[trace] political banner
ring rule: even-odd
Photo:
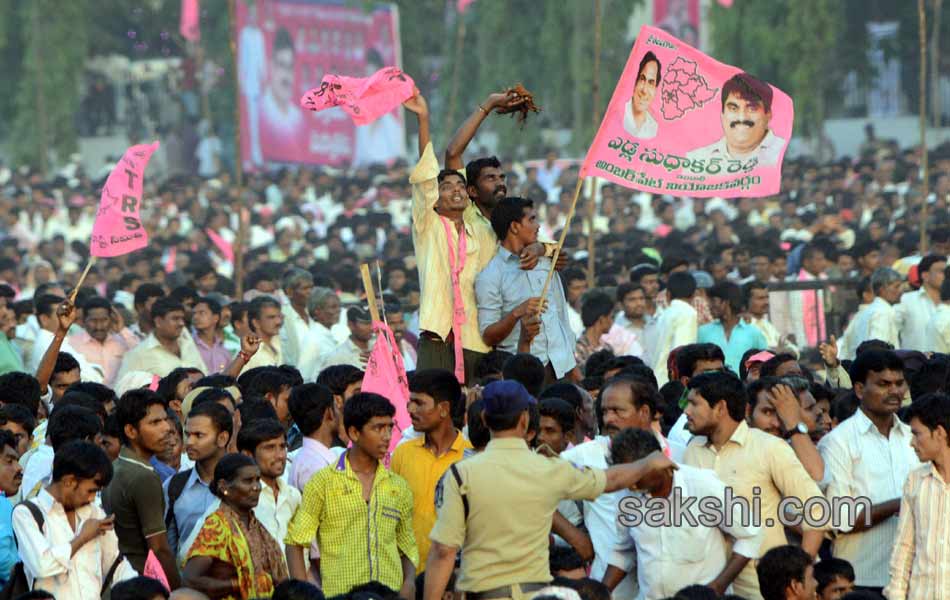
[[[696,197],[759,197],[778,193],[781,181],[781,166],[793,129],[793,101],[786,93],[736,67],[719,62],[657,28],[644,26],[641,30],[581,170],[581,176],[595,176],[628,187],[652,193]]]
[[[296,163],[360,168],[375,164],[389,164],[406,156],[404,117],[401,107],[394,108],[368,125],[358,127],[341,107],[311,113],[300,106],[300,98],[309,90],[319,87],[327,74],[365,78],[390,65],[401,66],[397,8],[393,5],[382,5],[363,11],[361,3],[349,6],[336,2],[309,0],[259,0],[255,2],[235,2],[235,34],[239,91],[241,158],[245,170],[256,171],[283,164]]]
[[[413,79],[396,67],[387,67],[366,78],[356,78],[330,74],[325,76],[320,86],[309,91],[301,99],[301,106],[311,111],[319,111],[340,106],[358,126],[367,125],[389,113],[413,96],[415,86]]]
[[[90,242],[90,255],[96,257],[113,257],[123,255],[145,247],[148,243],[148,236],[142,224],[140,214],[145,169],[152,155],[159,146],[157,141],[151,144],[143,144],[130,147],[108,177],[103,188]]]

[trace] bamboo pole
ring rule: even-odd
[[[599,80],[601,45],[602,16],[601,5],[601,0],[594,0],[594,53],[592,91],[592,121],[595,133],[599,125],[600,117]],[[587,269],[587,279],[589,287],[594,287],[596,281],[595,272],[595,239],[594,224],[597,208],[596,203],[597,183],[596,178],[592,178],[588,201],[587,219],[588,227],[587,248],[588,252]]]
[[[453,121],[458,99],[458,93],[460,73],[462,65],[464,44],[466,32],[466,26],[463,12],[457,12],[457,20],[455,52],[449,104],[446,113],[444,131],[448,132]]]
[[[70,304],[74,304],[80,288],[89,272],[96,259],[96,256],[90,256],[83,271],[72,292],[70,295],[69,300]]]
[[[368,264],[362,263],[360,267],[361,274],[365,292],[372,321],[375,323],[380,321],[380,317],[376,300],[373,283],[370,273]]]
[[[571,204],[570,209],[563,228],[553,257],[552,258],[552,263],[540,296],[542,300],[540,304],[542,313],[546,304],[545,300],[547,295],[548,288],[555,273],[555,266],[561,251],[573,217],[574,215],[576,206],[585,178],[579,178]]]
[[[918,0],[919,34],[920,61],[919,76],[919,118],[921,153],[922,201],[920,220],[920,255],[926,254],[928,245],[927,227],[928,211],[929,181],[928,154],[926,135],[927,123],[926,103],[927,43],[925,0]]]

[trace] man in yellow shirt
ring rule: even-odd
[[[456,423],[462,422],[465,406],[460,385],[452,372],[441,369],[428,369],[416,372],[409,381],[410,397],[408,408],[414,430],[424,435],[400,444],[394,452],[391,462],[391,470],[402,477],[408,482],[413,494],[413,527],[420,558],[419,571],[423,571],[431,542],[428,535],[436,521],[435,493],[436,487],[442,476],[451,465],[474,453],[471,444],[457,428]]]

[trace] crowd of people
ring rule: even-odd
[[[923,195],[920,151],[869,137],[858,157],[820,165],[805,159],[785,161],[780,196],[729,200],[658,197],[607,184],[597,186],[597,212],[565,222],[579,172],[553,152],[537,164],[463,155],[485,119],[526,101],[502,91],[480,101],[447,144],[442,165],[432,146],[427,101],[417,94],[404,105],[418,119],[419,160],[352,170],[298,168],[251,175],[239,186],[228,173],[147,182],[142,216],[151,240],[147,249],[93,264],[81,285],[100,181],[81,171],[46,179],[27,168],[0,170],[0,479],[0,576],[4,597],[78,599],[203,598],[471,599],[562,600],[737,598],[772,600],[950,598],[950,561],[943,549],[950,531],[950,298],[950,146],[930,153],[930,195]],[[410,423],[396,423],[396,398],[360,391],[378,344],[368,300],[378,303],[407,371]],[[753,508],[725,504],[718,519],[703,520],[696,499],[745,499]],[[358,271],[361,262],[373,264],[376,291],[368,298]],[[672,507],[673,518],[651,518],[649,508]],[[563,249],[553,242],[568,228]]]

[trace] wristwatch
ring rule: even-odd
[[[784,435],[784,439],[789,440],[793,436],[797,434],[802,434],[807,436],[810,432],[804,422],[799,421],[797,425],[789,430],[786,431]]]

